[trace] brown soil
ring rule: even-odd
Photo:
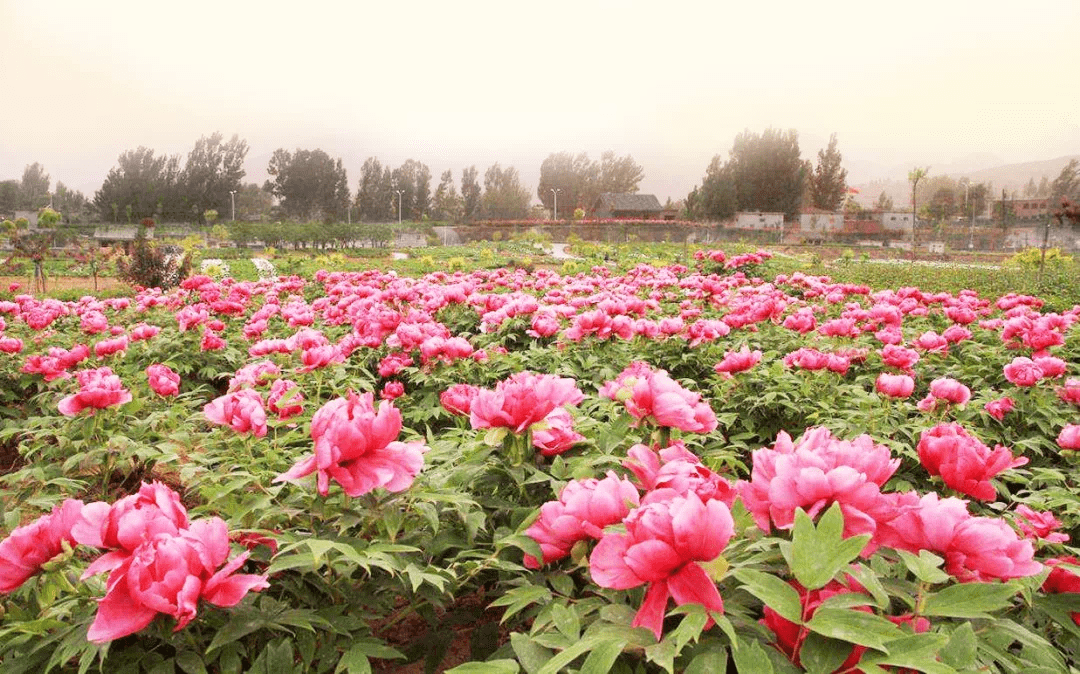
[[[94,291],[94,281],[93,277],[54,276],[46,279],[46,294],[68,290],[81,290],[89,294],[103,291],[130,287],[113,277],[99,277],[97,283],[98,290]],[[20,288],[14,292],[35,295],[40,293],[35,293],[31,277],[23,276],[0,276],[0,290],[6,291],[11,284],[19,284]]]
[[[481,630],[496,638],[498,644],[505,644],[509,638],[509,629],[498,624],[503,612],[501,608],[489,609],[486,605],[489,601],[482,593],[461,597],[439,614],[437,626],[433,627],[421,616],[415,613],[395,624],[385,627],[373,626],[375,636],[382,638],[391,646],[406,654],[410,660],[371,660],[374,674],[423,674],[426,670],[425,657],[436,657],[439,649],[446,649],[433,670],[437,674],[475,659],[473,652],[474,637],[478,637]]]

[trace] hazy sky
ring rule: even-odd
[[[354,192],[363,160],[371,155],[394,167],[409,157],[429,164],[436,180],[443,170],[476,164],[481,174],[494,161],[515,166],[534,193],[541,161],[557,151],[631,154],[646,170],[641,190],[679,199],[700,181],[713,154],[726,154],[737,132],[796,128],[804,157],[812,159],[834,131],[853,181],[877,178],[918,164],[942,167],[961,160],[973,168],[1080,153],[1080,96],[1077,92],[1079,0],[1032,0],[1022,3],[911,0],[901,3],[763,0],[742,2],[550,0],[544,3],[406,0],[390,2],[205,0],[164,3],[143,0],[0,0],[0,179],[21,177],[24,165],[40,161],[52,177],[91,196],[121,152],[144,145],[161,154],[186,154],[201,135],[237,133],[249,143],[248,179],[262,182],[273,149],[320,148],[344,160]]]

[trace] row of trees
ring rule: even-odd
[[[797,130],[784,131],[770,128],[760,134],[747,130],[737,135],[726,161],[719,155],[714,156],[707,169],[701,186],[693,189],[686,199],[688,213],[692,219],[720,220],[731,218],[738,211],[782,212],[788,217],[795,217],[805,204],[829,211],[841,209],[848,192],[847,172],[842,166],[842,156],[837,148],[837,139],[834,133],[826,149],[819,151],[817,166],[801,157]]]
[[[243,166],[248,150],[247,142],[234,135],[227,142],[219,132],[198,139],[182,166],[180,156],[155,155],[152,149],[141,147],[120,154],[117,166],[110,170],[101,187],[95,194],[93,202],[101,218],[113,222],[139,222],[147,218],[174,221],[202,221],[207,210],[231,215],[234,192],[240,192],[245,172]]]
[[[544,207],[554,212],[557,201],[562,213],[569,214],[578,208],[590,212],[602,193],[635,193],[644,174],[642,167],[635,162],[631,156],[617,157],[613,151],[604,152],[599,161],[590,160],[587,153],[573,154],[565,152],[551,154],[542,162],[537,194]]]
[[[77,222],[84,216],[90,202],[81,192],[69,189],[63,182],[57,182],[55,189],[50,190],[51,178],[42,165],[36,162],[25,167],[21,180],[12,179],[0,181],[0,214],[10,215],[17,211],[36,211],[48,206],[63,214],[64,221]]]

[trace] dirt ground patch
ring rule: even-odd
[[[83,291],[88,294],[93,294],[108,290],[114,290],[120,288],[128,288],[131,287],[113,277],[99,277],[97,283],[97,290],[94,289],[94,279],[90,277],[66,276],[53,276],[46,279],[46,295],[57,292],[75,290]],[[25,276],[0,276],[0,290],[6,290],[13,284],[19,284],[19,288],[15,292],[19,294],[24,294],[38,295],[33,289],[33,277]]]

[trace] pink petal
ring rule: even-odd
[[[661,580],[650,584],[643,602],[632,623],[633,627],[645,627],[654,633],[657,639],[661,638],[666,607],[669,594],[667,583]]]

